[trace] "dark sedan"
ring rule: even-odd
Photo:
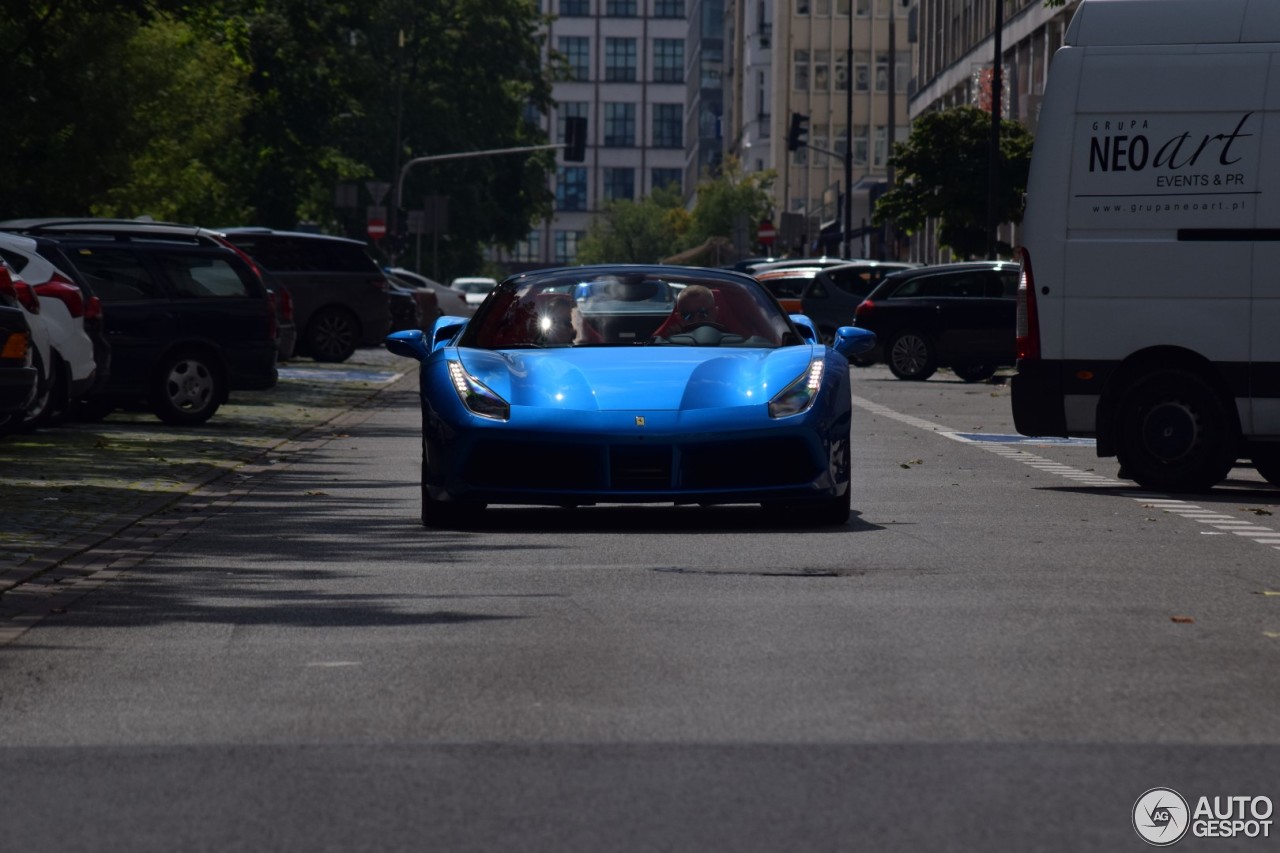
[[[895,273],[886,277],[856,309],[854,325],[876,332],[878,345],[871,355],[884,362],[898,379],[924,381],[940,367],[948,367],[964,381],[979,381],[991,377],[1000,366],[1012,366],[1015,362],[1016,297],[1020,268],[1015,262],[982,261],[923,267]]]

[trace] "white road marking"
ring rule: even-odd
[[[1254,542],[1280,550],[1280,531],[1257,523],[1205,508],[1189,502],[1156,493],[1134,491],[1128,482],[1083,470],[1033,454],[1024,449],[1026,441],[1013,445],[973,439],[962,433],[935,422],[898,412],[875,402],[853,395],[853,404],[872,413],[958,442],[977,447],[1028,466],[1044,473],[1061,477],[1083,485],[1099,487],[1120,487],[1125,489],[1122,494],[1145,506],[1185,518],[1216,529],[1201,531],[1205,535],[1223,535],[1229,533],[1247,538]]]

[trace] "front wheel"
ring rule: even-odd
[[[456,501],[442,500],[433,496],[427,482],[428,467],[426,462],[427,444],[424,436],[422,443],[423,453],[420,484],[421,496],[420,520],[423,527],[430,529],[455,529],[464,525],[468,519],[474,520],[475,516],[487,506],[483,503],[461,503]]]
[[[910,381],[925,381],[936,371],[936,351],[930,340],[923,334],[912,331],[898,333],[889,343],[886,352],[886,361],[892,373],[899,379]]]
[[[1280,445],[1268,443],[1264,445],[1255,445],[1251,452],[1251,460],[1256,471],[1271,485],[1280,486]]]
[[[169,357],[162,363],[154,381],[149,400],[153,413],[164,423],[181,426],[191,426],[205,423],[216,412],[226,397],[227,388],[219,367],[207,356],[194,353],[181,353]]]
[[[983,381],[990,378],[996,373],[997,369],[996,365],[952,365],[952,371],[957,377],[966,382],[974,382]]]
[[[1207,381],[1198,374],[1176,370],[1164,370],[1146,376],[1127,388],[1118,412],[1116,443],[1118,460],[1125,476],[1147,489],[1178,492],[1206,492],[1227,476],[1236,458],[1237,438],[1235,427],[1224,402]]]

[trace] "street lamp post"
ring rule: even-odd
[[[844,155],[845,185],[842,238],[842,257],[852,259],[852,215],[853,157],[852,153],[853,135],[854,44],[853,37],[854,0],[849,0],[848,17],[848,43],[846,55],[846,104],[847,122],[846,143]]]
[[[994,62],[991,83],[991,122],[989,147],[987,212],[988,216],[987,228],[988,236],[987,259],[994,260],[997,255],[997,241],[998,219],[997,208],[999,188],[1000,150],[1000,129],[1003,87],[1002,82],[1002,54],[1003,0],[995,0]]]

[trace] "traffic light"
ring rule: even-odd
[[[564,161],[569,162],[582,163],[585,159],[585,150],[587,139],[587,117],[575,116],[567,116],[565,120],[565,138]]]
[[[792,112],[787,145],[789,151],[795,151],[808,145],[807,140],[809,116]]]

